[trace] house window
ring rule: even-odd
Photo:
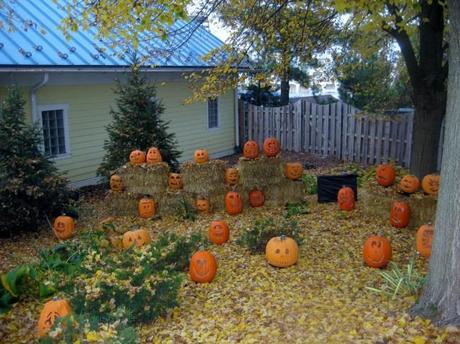
[[[219,127],[219,115],[218,102],[218,98],[208,98],[208,107],[207,105],[208,113],[208,128],[210,129]]]
[[[43,150],[46,155],[53,158],[57,158],[70,154],[69,145],[67,113],[67,106],[62,105],[60,106],[48,106],[40,107],[39,109],[41,117],[41,121],[43,136]]]

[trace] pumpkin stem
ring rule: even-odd
[[[280,240],[282,241],[286,240],[286,234],[285,236],[284,234],[280,236]]]

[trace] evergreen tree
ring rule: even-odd
[[[169,122],[164,121],[160,116],[164,111],[164,107],[156,97],[156,87],[142,76],[135,65],[128,77],[128,81],[125,85],[118,80],[114,91],[117,96],[117,110],[111,109],[113,121],[107,128],[109,138],[103,143],[106,153],[98,170],[100,176],[109,177],[113,171],[127,162],[130,152],[135,149],[146,151],[151,147],[157,147],[160,151],[164,161],[174,167],[178,164],[177,158],[182,154],[176,149],[177,143],[174,133],[168,133]]]
[[[42,141],[40,129],[27,125],[24,120],[25,116],[24,106],[25,102],[17,87],[11,87],[0,108],[0,235],[11,234],[24,230],[35,230],[45,222],[46,216],[54,216],[66,210],[70,203],[72,194],[67,188],[68,180],[59,173],[53,163],[43,155],[39,148]]]

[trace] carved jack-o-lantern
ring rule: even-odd
[[[401,202],[395,201],[392,205],[390,213],[390,222],[393,227],[399,228],[403,228],[408,226],[411,212],[409,204],[405,202]]]
[[[243,148],[243,154],[244,158],[249,159],[254,159],[258,157],[259,153],[259,147],[256,141],[251,140],[246,142]]]
[[[137,247],[141,247],[150,243],[151,241],[151,237],[149,233],[146,229],[141,229],[137,230],[129,231],[125,233],[124,233],[122,241],[123,247],[124,248],[128,248],[134,245]]]
[[[148,150],[146,159],[147,163],[152,164],[158,163],[163,161],[161,153],[159,149],[155,147],[152,147]]]
[[[340,210],[349,211],[353,210],[355,207],[355,197],[353,189],[349,187],[342,187],[339,191],[337,196],[338,206]]]
[[[194,155],[194,159],[195,163],[200,164],[205,163],[209,161],[209,156],[207,150],[203,149],[199,149],[195,151]]]
[[[416,238],[416,248],[419,254],[424,257],[428,258],[431,254],[431,249],[433,237],[434,230],[434,226],[430,224],[425,224],[420,227],[417,231]]]
[[[237,168],[227,168],[225,172],[225,180],[228,185],[233,186],[237,184],[238,184],[239,178],[239,173]]]
[[[196,200],[196,208],[199,214],[208,214],[210,211],[210,205],[209,200],[203,197],[198,197]]]
[[[440,175],[431,174],[430,175],[426,175],[422,180],[422,188],[425,193],[431,195],[437,195],[437,194],[439,190],[440,180]]]
[[[61,240],[65,240],[71,238],[75,233],[75,224],[73,218],[69,216],[63,215],[56,217],[53,227],[53,231],[57,238]]]
[[[365,242],[363,248],[363,258],[366,264],[371,267],[378,268],[385,267],[392,258],[392,249],[390,241],[383,236],[373,235],[368,238]]]
[[[236,215],[241,213],[243,209],[243,202],[240,196],[237,192],[233,191],[231,191],[226,194],[225,199],[225,208],[227,213],[231,215]]]
[[[208,236],[209,240],[215,244],[220,245],[228,241],[230,232],[228,226],[226,222],[222,220],[216,220],[211,222],[208,232]]]
[[[285,172],[286,177],[291,180],[297,180],[301,178],[303,173],[303,165],[299,162],[294,162],[290,163],[286,163]]]
[[[168,179],[168,184],[169,188],[174,190],[178,190],[183,188],[182,177],[181,179],[181,174],[177,173],[170,173]]]
[[[254,208],[263,206],[264,204],[265,199],[263,191],[260,190],[256,188],[253,188],[249,193],[249,202],[250,206]]]
[[[393,165],[385,164],[380,164],[376,169],[376,180],[379,185],[386,187],[393,185],[395,181],[396,176],[396,172],[394,167]]]
[[[52,327],[56,319],[70,315],[72,311],[70,305],[68,301],[64,299],[59,299],[55,298],[45,304],[42,311],[41,311],[37,327],[39,337],[42,337],[46,335]]]
[[[200,283],[207,283],[211,282],[214,278],[217,272],[217,263],[216,259],[212,253],[208,251],[198,251],[191,257],[190,262],[189,272],[191,280]]]
[[[406,193],[412,193],[416,192],[419,188],[420,186],[420,182],[418,178],[416,176],[412,175],[405,175],[401,180],[399,186],[400,190]]]
[[[265,252],[268,263],[274,266],[279,267],[288,267],[296,263],[298,259],[298,246],[295,240],[289,237],[283,236],[273,238],[268,241]]]
[[[130,162],[135,165],[144,163],[146,159],[146,156],[144,152],[139,150],[135,150],[131,152],[129,158]]]
[[[112,175],[110,178],[110,187],[112,191],[119,192],[123,191],[123,185],[121,177],[118,175]]]
[[[275,138],[267,138],[264,140],[264,144],[263,146],[264,150],[264,154],[268,157],[273,157],[277,156],[280,152],[280,145],[279,141]]]
[[[139,216],[142,218],[152,218],[156,213],[156,207],[155,202],[153,199],[147,198],[143,198],[139,200],[138,208]]]

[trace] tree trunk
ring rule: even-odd
[[[457,179],[460,174],[460,43],[460,2],[456,0],[448,0],[451,26],[450,36],[449,59],[448,96],[446,119],[446,128],[441,175],[442,181],[438,201],[435,226],[435,231],[427,281],[421,297],[412,310],[413,315],[423,315],[434,319],[438,324],[445,325],[449,324],[460,325],[460,184]]]
[[[281,82],[280,95],[280,105],[285,105],[289,104],[289,93],[290,89],[289,80],[289,75],[290,75],[289,71],[286,71],[283,75]]]

